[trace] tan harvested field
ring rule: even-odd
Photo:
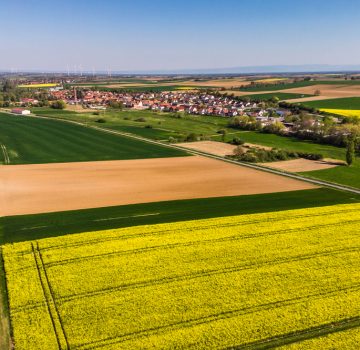
[[[233,79],[217,79],[205,81],[192,81],[182,82],[181,85],[190,86],[202,86],[206,87],[209,86],[222,87],[227,88],[235,86],[248,85],[250,84],[250,81],[246,81],[240,78],[237,78]]]
[[[340,98],[341,97],[349,97],[360,96],[360,85],[340,85],[324,84],[316,85],[296,88],[281,90],[281,91],[285,92],[303,94],[314,94],[315,90],[320,90],[321,95]]]
[[[172,86],[177,85],[187,87],[199,86],[204,87],[215,87],[222,88],[220,87],[228,88],[235,87],[243,85],[249,85],[251,81],[246,81],[240,78],[236,78],[232,79],[216,79],[204,81],[199,81],[191,80],[181,81],[163,82],[160,80],[156,83],[151,85],[142,83],[114,83],[105,86],[111,88],[124,88],[139,87],[143,87]],[[90,83],[87,87],[91,87]]]
[[[225,143],[213,141],[199,141],[197,142],[179,143],[177,145],[190,149],[201,151],[220,156],[232,155],[237,146],[232,145]]]
[[[311,98],[304,98],[291,100],[287,100],[287,102],[295,102],[308,101],[322,99],[340,98],[351,97],[360,97],[360,85],[334,85],[321,84],[317,85],[310,86],[297,88],[282,90],[282,92],[287,93],[310,94],[314,94],[315,90],[320,90],[321,93],[320,96],[316,96]]]
[[[86,108],[83,108],[82,105],[69,105],[69,103],[66,107],[66,110],[69,111],[73,111],[79,113],[90,113],[94,112],[94,110]]]
[[[305,159],[300,158],[300,159],[289,160],[287,161],[270,162],[260,164],[262,165],[273,168],[291,172],[305,172],[309,171],[322,170],[332,168],[339,165],[329,162],[325,161],[317,161]]]
[[[2,186],[0,208],[0,216],[6,216],[70,210],[171,200],[241,195],[280,192],[316,188],[313,185],[303,182],[199,156],[191,157],[110,161],[1,166],[0,175]]]
[[[223,93],[233,94],[232,93],[236,96],[255,95],[259,94],[272,93],[284,93],[305,94],[314,95],[316,90],[320,90],[320,96],[314,96],[296,99],[290,99],[285,102],[299,102],[319,100],[348,97],[360,97],[360,85],[335,85],[319,84],[310,86],[282,90],[266,91],[258,91],[254,92],[246,91],[236,91],[228,90]]]
[[[319,96],[314,96],[301,98],[291,99],[287,99],[286,102],[291,103],[305,102],[310,101],[326,100],[329,99],[337,99],[337,97],[333,97],[321,95]]]
[[[177,145],[181,146],[186,148],[204,152],[224,157],[225,156],[234,154],[234,150],[238,147],[230,144],[220,142],[212,141],[197,141],[199,142],[178,143]],[[272,147],[265,146],[249,143],[245,143],[242,147],[251,148],[257,148],[271,151]]]
[[[235,96],[241,96],[252,95],[268,93],[272,93],[274,91],[255,91],[257,92],[249,91],[241,91],[231,90],[227,90],[225,91],[221,91],[219,92],[225,94],[225,93],[229,94],[233,94]],[[275,92],[277,92],[276,90]]]

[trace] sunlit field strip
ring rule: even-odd
[[[351,318],[353,327],[360,326],[360,204],[352,204],[260,214],[255,214],[168,224],[161,224],[79,234],[8,245],[3,248],[10,300],[10,309],[16,349],[60,348],[99,349],[193,348],[200,349],[237,346],[241,347],[276,338],[284,346],[286,339],[295,339],[298,331],[307,342],[314,327],[320,328],[322,335]],[[46,339],[43,335],[44,329],[50,334]]]
[[[32,84],[22,85],[18,85],[18,88],[46,88],[55,87],[59,84],[51,83],[45,83],[43,84]]]
[[[359,117],[360,119],[360,110],[356,110],[338,109],[321,109],[321,111],[333,114],[335,114],[348,117]]]

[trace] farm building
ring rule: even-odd
[[[15,108],[11,110],[11,113],[22,115],[27,115],[31,114],[30,110],[19,108]]]

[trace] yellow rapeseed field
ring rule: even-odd
[[[332,348],[351,349],[360,333],[360,204],[342,205],[237,216],[91,232],[5,245],[3,251],[10,305],[10,312],[16,349],[190,349],[205,349],[224,348],[248,344],[248,349],[265,344],[292,349],[328,349]]]
[[[265,79],[261,79],[254,81],[257,83],[275,83],[285,81],[283,82],[290,80],[287,78],[267,78]]]
[[[322,109],[320,110],[329,113],[335,114],[343,116],[352,117],[360,117],[360,110],[353,110],[335,109]]]
[[[18,85],[19,88],[46,88],[55,87],[59,84],[53,83],[44,83],[42,84],[32,84],[22,85]]]

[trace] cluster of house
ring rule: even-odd
[[[208,93],[185,92],[181,91],[152,93],[148,92],[119,93],[107,91],[79,90],[70,89],[48,91],[53,100],[64,100],[68,105],[79,104],[91,109],[105,109],[114,102],[121,103],[124,108],[139,110],[143,110],[147,109],[155,111],[172,112],[183,112],[194,115],[232,117],[246,115],[254,118],[264,126],[277,121],[283,122],[286,127],[291,128],[290,124],[285,122],[285,117],[291,112],[280,108],[263,108],[262,104],[250,102],[245,102],[232,97]],[[23,98],[20,102],[22,106],[36,105],[38,101],[32,98]]]
[[[61,99],[70,104],[82,104],[88,108],[97,109],[103,108],[114,102],[120,103],[126,108],[141,110],[148,109],[155,111],[174,112],[183,112],[196,115],[202,115],[232,117],[245,114],[256,117],[258,120],[269,119],[264,115],[268,115],[267,111],[263,109],[255,103],[248,102],[244,102],[234,98],[205,93],[185,92],[167,92],[151,93],[147,92],[129,93],[119,93],[103,91],[97,91],[89,90],[85,91],[67,90],[55,91],[50,93],[54,99]],[[278,116],[281,117],[286,111],[277,110]]]

